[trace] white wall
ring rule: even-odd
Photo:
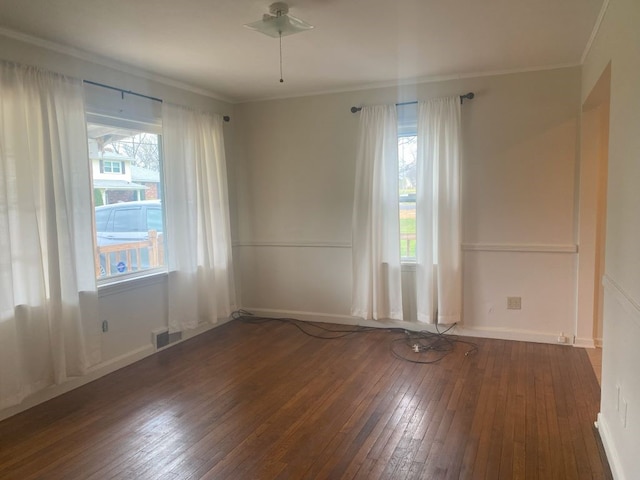
[[[243,135],[236,155],[238,223],[236,257],[244,307],[273,314],[296,314],[304,318],[356,322],[349,316],[351,296],[351,224],[358,115],[349,113],[352,105],[388,103],[459,94],[474,91],[477,97],[463,105],[464,150],[463,179],[464,276],[464,332],[481,335],[555,342],[561,332],[570,337],[575,329],[576,223],[576,164],[580,102],[580,68],[567,68],[545,71],[464,79],[394,88],[375,89],[245,104],[237,106],[238,130]],[[506,296],[522,296],[522,311],[506,311]]]
[[[580,105],[580,67],[458,80],[244,104],[234,106],[125,72],[0,36],[1,58],[24,63],[128,89],[189,106],[233,115],[226,129],[232,229],[240,303],[243,307],[275,314],[294,314],[302,318],[357,323],[349,314],[351,297],[351,223],[358,116],[348,112],[352,105],[400,102],[475,91],[477,97],[463,106],[463,119],[465,156],[463,170],[464,260],[464,326],[459,331],[475,335],[554,342],[560,331],[570,336],[575,326],[576,244],[576,159]],[[166,285],[162,279],[135,288],[103,290],[100,300],[100,315],[93,327],[108,319],[110,332],[100,334],[103,361],[91,378],[150,353],[150,331],[166,325]],[[506,296],[522,296],[522,311],[506,311]],[[403,272],[405,286],[410,285],[411,270]],[[407,298],[416,294],[407,289]]]
[[[603,297],[602,278],[604,271],[604,251],[606,220],[606,194],[609,124],[610,86],[610,69],[608,68],[599,81],[595,91],[591,93],[584,105],[581,118],[581,143],[579,213],[579,241],[577,315],[577,326],[576,330],[577,342],[584,346],[593,346],[593,339],[600,346],[602,342],[602,301]]]
[[[151,331],[167,326],[166,299],[166,277],[161,276],[150,280],[134,282],[125,287],[103,288],[99,291],[99,317],[93,320],[92,325],[85,325],[85,331],[93,337],[91,343],[100,345],[99,356],[101,360],[85,377],[43,391],[25,400],[21,405],[0,411],[0,419],[4,418],[139,359],[154,352],[151,341]],[[225,136],[233,138],[233,105],[204,95],[151,80],[151,76],[143,72],[139,76],[129,72],[135,69],[123,65],[121,69],[92,62],[3,35],[0,29],[0,59],[28,65],[34,65],[48,70],[129,90],[201,110],[232,116],[232,122],[225,125]],[[233,141],[227,141],[226,146],[231,195],[233,199]],[[109,328],[107,332],[101,332],[102,320],[108,320]],[[202,329],[186,333],[185,337],[199,333]]]
[[[611,61],[611,90],[605,269],[605,282],[602,389],[601,410],[598,422],[614,475],[617,479],[635,479],[640,471],[640,458],[637,453],[640,442],[640,376],[637,369],[640,364],[640,231],[640,190],[638,183],[640,176],[640,113],[638,98],[638,86],[640,82],[640,3],[636,0],[610,0],[603,22],[583,67],[582,96],[586,99]],[[626,425],[623,419],[624,403],[626,403]]]

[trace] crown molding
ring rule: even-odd
[[[258,97],[251,99],[238,99],[237,104],[244,104],[258,102],[280,100],[323,95],[345,93],[383,88],[397,87],[415,85],[473,78],[508,75],[580,67],[582,63],[568,63],[562,64],[547,65],[523,68],[496,70],[434,76],[418,77],[407,79],[370,83],[346,87],[339,87],[332,89],[321,90],[289,95],[265,97]]]
[[[588,41],[586,45],[582,55],[580,65],[585,64],[586,58],[590,52],[596,37],[599,31],[603,20],[606,13],[608,9],[609,4],[609,0],[604,0],[604,1]]]
[[[237,103],[237,101],[206,89],[194,86],[184,82],[167,77],[114,60],[74,47],[66,46],[55,42],[12,30],[4,27],[0,27],[0,36],[6,37],[23,42],[27,44],[46,49],[105,67],[113,69],[167,86],[176,88],[224,102],[233,104]]]

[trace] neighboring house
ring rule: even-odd
[[[89,145],[89,153],[92,166],[92,170],[94,193],[94,201],[96,206],[111,204],[115,203],[158,198],[159,173],[132,165],[132,158],[110,151],[99,151],[96,141],[90,140]]]
[[[132,182],[142,185],[147,188],[142,191],[142,196],[141,200],[152,200],[160,198],[160,176],[159,172],[134,165],[131,165],[130,169]]]

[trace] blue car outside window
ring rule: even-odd
[[[115,232],[141,232],[138,220],[140,215],[140,208],[129,208],[127,209],[116,209],[114,212],[113,228]]]

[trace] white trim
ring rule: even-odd
[[[597,420],[595,425],[599,432],[610,468],[614,479],[617,480],[626,480],[622,467],[620,459],[615,448],[611,433],[605,418],[600,411],[597,416]]]
[[[31,408],[93,381],[99,378],[138,361],[156,352],[151,345],[148,345],[137,349],[93,367],[82,377],[75,377],[60,385],[54,385],[27,397],[24,401],[19,404],[0,411],[0,420],[5,419]]]
[[[123,278],[118,276],[104,281],[104,283],[99,282],[98,289],[98,295],[101,297],[129,291],[140,288],[144,288],[152,285],[165,283],[168,276],[167,270],[160,272],[150,272],[145,275],[132,276]]]
[[[352,325],[365,325],[360,322],[368,322],[349,315],[335,314],[328,314],[316,312],[311,312],[262,308],[250,307],[242,307],[242,310],[248,311],[258,316],[262,316],[272,318],[279,318],[284,317],[289,318],[293,318],[305,321],[323,322],[330,323]],[[384,326],[383,322],[371,322],[375,325],[366,325],[369,326]]]
[[[75,47],[65,46],[49,40],[42,39],[37,37],[12,30],[5,27],[0,27],[0,35],[32,45],[50,50],[82,60],[110,68],[139,77],[207,97],[233,104],[238,102],[237,101],[203,88],[196,87],[187,83],[144,70],[133,66],[129,64],[113,60]]]
[[[37,405],[45,402],[100,378],[108,374],[132,364],[147,357],[160,352],[155,350],[154,346],[150,342],[147,346],[143,346],[124,354],[101,363],[90,368],[86,374],[80,377],[75,377],[70,379],[64,383],[57,385],[53,385],[28,397],[19,404],[0,411],[0,421],[22,412]],[[200,334],[223,325],[231,320],[230,318],[220,320],[215,324],[204,324],[192,330],[183,331],[183,338],[162,349],[162,351]]]
[[[111,68],[152,81],[232,104],[239,104],[315,96],[368,90],[382,88],[421,84],[464,79],[507,75],[578,67],[582,65],[587,52],[586,49],[581,63],[570,63],[488,71],[472,72],[457,74],[421,77],[383,82],[376,82],[349,87],[342,87],[289,95],[249,98],[230,98],[224,95],[155,73],[93,53],[74,47],[64,45],[20,32],[4,27],[0,27],[0,35],[96,64]],[[598,29],[602,18],[598,17],[596,26]],[[591,37],[586,47],[590,48],[593,41]],[[606,6],[600,12],[603,18]],[[608,6],[608,0],[604,3]]]
[[[468,327],[463,324],[456,327],[454,334],[458,335],[485,338],[507,340],[520,341],[570,346],[570,343],[562,344],[557,341],[560,332],[547,332],[528,330],[513,329],[501,327]]]
[[[238,242],[234,242],[232,247],[272,247],[295,248],[351,248],[351,243],[341,242],[325,242],[319,241],[297,242],[275,241],[242,241]]]
[[[540,253],[571,253],[573,254],[578,252],[578,246],[574,244],[495,244],[473,243],[462,244],[462,251],[506,252],[517,252]]]
[[[221,326],[233,320],[233,317],[220,319],[214,324],[210,323],[200,324],[197,328],[182,331],[182,338],[178,341],[174,342],[170,344],[171,346],[176,345],[199,335],[213,329]]]
[[[504,252],[546,253],[569,253],[574,254],[578,252],[578,246],[574,244],[490,244],[467,244],[462,244],[462,251]],[[351,243],[341,242],[308,241],[299,242],[277,241],[239,241],[233,243],[233,247],[271,247],[294,248],[351,248]]]
[[[397,87],[408,85],[416,85],[463,79],[508,75],[580,67],[581,63],[567,63],[563,64],[546,65],[524,68],[507,69],[479,72],[473,72],[457,74],[435,76],[417,77],[407,79],[382,82],[376,82],[346,87],[348,86],[303,93],[266,97],[261,97],[241,99],[236,102],[240,104],[298,98],[312,96],[316,96],[363,91],[382,88]],[[401,103],[404,99],[398,99]],[[409,101],[416,100],[414,98]]]
[[[598,16],[594,25],[593,29],[583,52],[580,63],[584,64],[596,38],[609,5],[609,0],[604,0]]]
[[[407,79],[363,84],[350,87],[339,87],[335,88],[289,95],[249,98],[233,98],[171,78],[96,54],[75,47],[67,46],[20,32],[4,27],[0,27],[0,35],[96,64],[111,68],[149,80],[232,104],[239,104],[313,96],[361,91],[382,88],[440,82],[445,81],[536,72],[578,67],[582,65],[584,59],[579,63],[569,63],[537,66],[524,68],[505,69],[489,71],[471,72],[458,74],[417,77]],[[600,15],[604,16],[603,10]],[[604,0],[607,5],[608,0]],[[599,26],[599,22],[595,25]]]
[[[367,320],[349,315],[337,314],[329,314],[317,312],[310,312],[290,310],[283,310],[262,308],[244,307],[242,309],[248,311],[256,315],[271,318],[292,318],[303,321],[328,323],[341,325],[370,327],[379,328],[398,328],[413,331],[420,331],[424,330],[435,331],[434,325],[424,323],[392,320],[384,321]]]
[[[640,327],[640,305],[616,282],[609,276],[605,274],[602,282],[606,292],[610,293],[630,316],[636,324]]]
[[[243,307],[243,310],[249,311],[255,315],[274,318],[293,318],[304,321],[321,322],[335,324],[381,328],[398,328],[413,331],[419,331],[426,330],[435,332],[435,325],[423,323],[416,321],[381,321],[367,320],[349,315],[287,310],[282,310],[251,307]],[[463,324],[459,324],[450,333],[462,336],[510,340],[552,344],[558,344],[557,339],[559,332],[544,332],[510,329],[499,327],[468,327]],[[440,326],[441,330],[447,327]]]
[[[595,339],[591,338],[579,338],[575,337],[573,345],[574,347],[587,348],[593,349],[596,348],[596,344]]]

